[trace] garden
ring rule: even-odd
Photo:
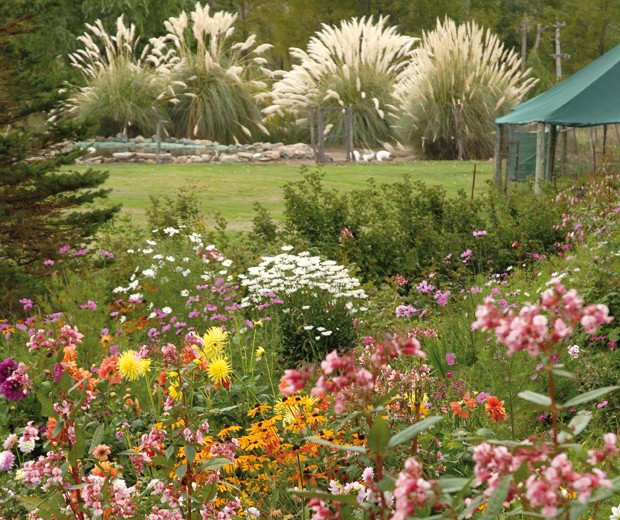
[[[402,34],[383,17],[355,18],[317,30],[305,49],[290,48],[291,70],[278,71],[254,35],[233,36],[237,15],[198,5],[166,20],[143,45],[136,26],[118,17],[114,33],[99,20],[88,23],[68,61],[82,78],[64,83],[52,108],[29,106],[20,111],[0,94],[0,108],[11,105],[0,149],[0,519],[85,520],[369,519],[373,520],[539,518],[620,520],[620,325],[620,174],[611,156],[587,169],[537,185],[525,181],[499,191],[490,181],[494,118],[523,99],[536,82],[501,40],[472,21],[460,25],[446,18],[419,38]],[[310,141],[309,104],[334,108],[323,132],[328,141],[342,134],[340,108],[353,105],[353,141],[358,150],[409,146],[421,161],[338,165],[224,164],[210,157],[209,164],[105,164],[106,171],[75,163],[85,154],[63,144],[94,135],[160,134],[240,145],[267,133],[282,142]],[[22,31],[20,19],[0,26],[0,42]],[[19,126],[18,118],[37,113],[38,131]]]

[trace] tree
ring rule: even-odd
[[[74,163],[80,152],[64,152],[56,145],[71,136],[72,129],[65,127],[49,127],[37,134],[17,127],[0,135],[0,314],[13,311],[18,298],[28,296],[43,274],[44,261],[58,259],[59,247],[67,244],[74,246],[86,246],[100,225],[109,220],[118,212],[118,207],[89,208],[85,206],[106,197],[109,191],[101,187],[107,177],[107,173],[90,170],[83,172],[59,171],[59,167]],[[28,30],[24,19],[6,21],[0,29],[0,68],[10,80],[3,83],[4,99],[8,99],[1,118],[5,124],[12,125],[17,117],[28,116],[35,107],[12,95],[18,87],[10,79],[14,77],[11,63],[7,63],[2,47],[19,32]],[[11,111],[5,110],[10,105]]]

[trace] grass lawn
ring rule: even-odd
[[[100,167],[110,172],[110,177],[105,186],[113,189],[109,199],[111,203],[123,203],[122,214],[130,215],[138,225],[145,223],[146,208],[150,205],[149,197],[165,195],[174,197],[177,188],[186,185],[195,185],[199,190],[198,196],[205,213],[219,211],[229,221],[229,231],[242,231],[251,229],[251,220],[254,216],[253,203],[257,201],[267,208],[276,220],[282,218],[284,208],[282,188],[287,182],[300,180],[300,165],[278,163],[262,164],[230,163],[218,164],[174,164],[154,165],[132,164],[105,164]],[[471,162],[444,161],[440,162],[406,162],[323,165],[326,186],[339,190],[350,190],[364,187],[368,178],[373,178],[377,184],[390,183],[400,180],[404,175],[432,184],[442,184],[449,195],[455,195],[460,188],[471,193],[473,170],[476,163],[476,191],[480,192],[488,188],[486,181],[492,178],[492,162]],[[83,165],[71,169],[84,170]]]

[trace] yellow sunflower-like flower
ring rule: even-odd
[[[223,356],[223,348],[228,340],[229,332],[220,327],[212,327],[203,335],[203,352],[207,360],[218,359]]]
[[[118,360],[117,366],[121,376],[125,379],[133,381],[144,375],[150,367],[151,361],[147,359],[138,358],[136,350],[128,350],[121,354]]]
[[[231,366],[230,362],[227,358],[222,357],[215,359],[209,362],[208,370],[208,374],[212,382],[217,385],[221,385],[225,386],[229,383],[230,379]]]

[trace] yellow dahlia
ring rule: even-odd
[[[144,375],[149,369],[151,361],[137,357],[137,352],[134,350],[128,350],[121,354],[118,360],[117,367],[118,365],[118,370],[123,378],[133,381]]]
[[[220,327],[212,327],[203,335],[203,352],[208,361],[209,360],[223,357],[223,348],[228,340],[229,332]]]
[[[212,382],[217,385],[227,386],[230,380],[231,365],[229,359],[222,357],[210,361],[208,368],[208,374]]]

